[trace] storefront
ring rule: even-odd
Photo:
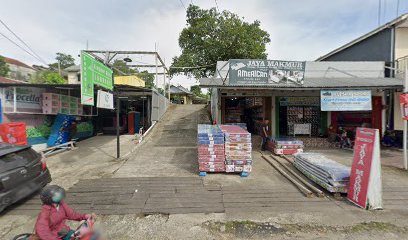
[[[39,148],[45,148],[48,140],[51,134],[58,114],[62,114],[72,116],[75,121],[76,126],[75,135],[71,137],[77,139],[90,137],[98,133],[102,133],[106,127],[116,130],[116,117],[114,109],[104,109],[91,106],[82,105],[80,101],[80,84],[32,84],[18,83],[16,84],[0,84],[1,114],[2,123],[14,123],[18,122],[25,123],[27,140],[28,144],[35,145]],[[120,121],[121,133],[137,134],[142,126],[145,131],[152,125],[152,121],[156,121],[162,115],[165,110],[161,110],[160,105],[164,107],[168,106],[167,102],[163,103],[157,97],[154,91],[150,89],[124,85],[116,85],[119,95],[115,94],[113,98],[119,97],[121,106],[120,117]],[[153,103],[155,104],[155,109],[153,110]],[[128,129],[133,129],[132,133]],[[111,131],[112,134],[117,131]]]
[[[259,134],[259,124],[265,120],[269,120],[270,130],[269,134],[275,136],[295,136],[322,137],[327,136],[328,129],[331,124],[336,130],[340,127],[355,131],[355,127],[366,126],[376,128],[383,132],[385,128],[386,109],[385,98],[386,93],[400,91],[402,87],[402,80],[390,78],[384,78],[381,74],[384,70],[384,63],[378,62],[311,62],[240,60],[231,60],[227,62],[217,62],[218,73],[217,77],[200,79],[200,86],[211,88],[212,95],[211,112],[214,123],[245,123],[251,133]],[[353,72],[354,76],[350,76],[347,72]],[[332,101],[328,94],[333,94]],[[341,98],[334,94],[341,94]],[[365,96],[360,96],[363,92]]]

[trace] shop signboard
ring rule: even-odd
[[[351,170],[348,194],[348,200],[365,209],[382,209],[382,192],[381,171],[380,154],[379,133],[379,129],[363,128],[357,128],[353,159]]]
[[[281,97],[280,96],[279,101],[280,106],[318,106],[320,105],[320,101],[319,97]]]
[[[260,60],[238,59],[231,59],[229,62],[229,85],[282,85],[292,83],[303,85],[305,69],[305,62],[301,61],[292,61],[270,60]]]
[[[321,90],[321,111],[368,111],[372,110],[372,99],[370,90]]]
[[[88,53],[82,52],[81,55],[81,103],[84,105],[89,105],[94,106],[94,85],[97,85],[101,87],[109,90],[113,90],[113,84],[112,77],[113,71],[102,63],[95,59]]]
[[[400,95],[400,99],[401,111],[402,117],[404,120],[408,120],[408,95],[407,93],[403,93]]]
[[[114,102],[113,98],[113,94],[100,90],[98,90],[97,101],[97,107],[99,108],[110,109],[114,109],[113,102]]]
[[[45,91],[45,89],[39,88],[23,87],[25,88],[19,87],[9,87],[4,89],[4,112],[14,112],[37,113],[42,113],[42,95]],[[14,110],[14,105],[16,109]],[[14,94],[16,95],[14,98]]]

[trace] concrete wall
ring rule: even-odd
[[[403,130],[403,122],[402,118],[401,109],[400,105],[399,100],[401,93],[396,92],[395,94],[394,92],[394,129],[397,130]]]
[[[381,61],[390,62],[391,56],[391,29],[385,29],[376,34],[339,52],[332,55],[324,59],[323,61]]]
[[[395,59],[397,59],[403,57],[408,56],[408,27],[398,27],[400,28],[396,28],[395,35]]]
[[[80,77],[79,73],[75,72],[69,72],[67,76],[68,78],[68,84],[79,84],[80,82]]]
[[[34,69],[23,67],[12,64],[7,64],[9,67],[10,71],[8,75],[11,79],[13,79],[25,81],[29,82],[31,78],[36,72]]]

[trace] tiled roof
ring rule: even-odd
[[[0,76],[0,83],[25,83],[25,82],[17,80],[10,79],[3,77]]]
[[[6,63],[18,66],[27,68],[35,70],[34,69],[34,68],[18,60],[6,57],[4,57],[4,59]]]

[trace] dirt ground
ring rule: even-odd
[[[385,209],[380,211],[364,211],[342,200],[337,200],[330,197],[326,199],[327,204],[318,205],[314,204],[297,205],[296,203],[268,208],[262,211],[251,207],[218,213],[202,214],[204,213],[163,215],[159,214],[145,216],[138,214],[99,216],[97,228],[101,229],[106,239],[283,239],[408,239],[408,208],[408,195],[401,198],[403,205],[388,208],[385,200]],[[128,135],[121,138],[121,142],[124,158],[115,160],[115,138],[111,136],[100,136],[80,142],[78,149],[48,158],[47,162],[53,177],[53,183],[61,185],[68,189],[80,179],[97,178],[185,176],[197,176],[196,147],[196,124],[208,122],[204,107],[200,105],[171,106],[163,119],[141,145],[136,145]],[[217,184],[226,188],[248,188],[256,190],[269,188],[281,191],[284,199],[286,192],[293,192],[297,189],[261,157],[263,153],[256,150],[253,153],[254,164],[253,171],[247,179],[234,174],[210,174],[202,179],[208,184]],[[31,232],[35,221],[35,216],[22,213],[12,214],[25,204],[22,202],[0,215],[0,239],[9,239],[21,232]],[[403,156],[399,151],[382,151],[384,189],[388,187],[408,187],[408,173],[394,167]],[[346,165],[351,165],[352,152],[336,149],[316,150]]]

